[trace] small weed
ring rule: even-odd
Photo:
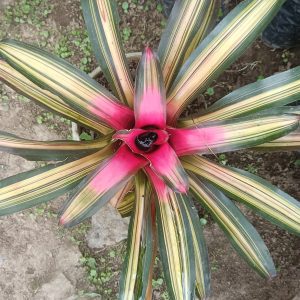
[[[82,132],[80,135],[80,140],[88,141],[93,139],[91,135],[85,132]]]
[[[257,167],[254,167],[256,166],[252,163],[248,164],[245,168],[245,170],[253,174],[257,174],[258,172]]]
[[[26,103],[31,102],[29,101],[31,100],[26,97],[21,95],[17,95],[17,99],[21,102],[25,102]]]
[[[218,157],[218,162],[223,165],[226,165],[228,162],[228,160],[225,154],[220,154]]]
[[[215,92],[213,87],[209,87],[206,91],[205,94],[210,95],[208,96],[212,96],[216,93]]]
[[[163,11],[163,7],[161,3],[160,3],[156,6],[156,10],[160,13],[164,12]]]
[[[260,81],[264,79],[265,78],[262,74],[258,76],[257,77],[257,81]]]
[[[294,164],[296,167],[300,167],[300,159],[297,159],[294,163]]]
[[[203,227],[204,226],[207,224],[207,219],[205,218],[200,218],[200,223]]]
[[[122,32],[123,39],[124,41],[128,41],[132,33],[132,31],[129,27],[125,27]]]
[[[163,278],[159,278],[155,280],[153,278],[152,283],[152,285],[154,289],[159,288],[161,287],[164,281]]]
[[[125,13],[128,13],[129,6],[128,1],[127,3],[126,1],[122,3],[122,8]]]
[[[287,64],[290,60],[290,59],[294,57],[294,54],[292,53],[288,50],[284,50],[281,56],[284,63]]]

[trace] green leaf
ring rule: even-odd
[[[186,210],[182,206],[182,202],[186,201],[186,196],[183,194],[175,193],[169,189],[167,198],[158,198],[157,203],[158,240],[160,253],[162,261],[164,273],[166,280],[168,291],[172,299],[193,299],[194,295],[195,272],[194,259],[194,247],[191,230]]]
[[[238,208],[222,193],[212,185],[202,179],[200,180],[195,176],[191,174],[190,179],[191,188],[194,195],[200,202],[211,214],[214,219],[219,225],[229,239],[232,245],[245,261],[255,270],[264,277],[274,277],[276,274],[276,270],[268,249],[258,233],[249,221],[244,216]]]
[[[277,225],[295,234],[300,235],[300,202],[282,191],[265,180],[248,172],[233,168],[221,166],[202,157],[198,156],[194,156],[192,157],[186,157],[182,158],[182,164],[187,169],[207,180],[223,191],[230,197],[247,205],[251,208],[260,213],[263,217]]]
[[[276,108],[293,102],[299,99],[300,95],[300,67],[296,67],[296,68],[274,75],[258,82],[247,85],[232,92],[216,102],[201,115],[192,119],[180,120],[180,126],[182,127],[198,125],[204,122],[211,121],[222,120],[244,116],[255,113],[260,113],[264,110],[266,110],[270,113],[273,111],[269,108]]]
[[[149,275],[151,278],[153,247],[153,240],[151,206],[151,196],[149,187],[147,187],[147,181],[145,176],[142,172],[135,176],[136,187],[135,204],[134,212],[132,215],[128,231],[127,250],[120,282],[120,299],[146,299],[146,295],[148,287]]]
[[[206,90],[215,79],[233,62],[240,56],[243,52],[255,39],[268,24],[276,14],[285,0],[274,0],[270,1],[252,0],[246,0],[237,5],[198,46],[181,68],[173,84],[168,92],[168,116],[169,124],[174,124],[182,111],[198,94]]]
[[[13,176],[0,181],[0,215],[5,215],[20,211],[38,204],[49,201],[74,188],[78,183],[83,178],[96,168],[100,162],[108,156],[112,152],[111,148],[106,148],[98,152],[75,161],[69,162],[64,162],[57,165],[51,165],[35,170],[30,171]]]
[[[272,151],[299,151],[300,149],[300,130],[298,129],[278,139],[265,143],[259,145],[251,149],[251,150]]]
[[[24,139],[8,133],[0,131],[0,150],[16,155],[21,156],[29,160],[33,160],[38,161],[38,160],[45,161],[49,160],[60,161],[70,158],[78,158],[95,152],[108,145],[112,137],[108,136],[101,139],[91,141],[87,142],[67,141],[46,141],[48,142]]]
[[[133,120],[133,112],[127,107],[123,105],[111,94],[97,82],[82,71],[76,68],[66,61],[36,47],[24,43],[6,39],[0,42],[0,55],[14,68],[41,88],[45,89],[58,96],[70,106],[72,106],[76,111],[93,120],[100,123],[104,123],[115,129],[122,129],[130,127]]]
[[[219,1],[201,0],[183,0],[179,1],[176,1],[173,8],[166,27],[161,38],[158,49],[158,53],[162,67],[166,89],[170,87],[181,66],[198,44],[207,34],[216,20],[215,14],[219,5]]]
[[[299,118],[297,115],[287,114],[278,115],[255,115],[244,118],[240,118],[222,121],[209,122],[193,127],[181,129],[170,129],[170,143],[178,156],[194,154],[206,154],[224,152],[253,147],[274,140],[290,133],[299,127]]]
[[[59,97],[48,91],[39,87],[13,68],[7,63],[3,60],[0,59],[0,79],[12,88],[26,97],[30,99],[60,115],[75,122],[79,123],[96,131],[104,133],[108,133],[112,131],[111,129],[106,126],[102,125],[98,122],[87,116],[82,115],[65,103]]]
[[[123,48],[120,33],[120,29],[118,25],[119,19],[117,4],[115,0],[104,0],[100,1],[88,0],[81,0],[81,4],[83,11],[85,21],[89,35],[97,60],[100,65],[103,72],[117,96],[125,103],[132,107],[133,105],[133,95],[134,93],[133,82]],[[128,2],[123,2],[122,7],[124,10],[128,10]]]
[[[210,273],[208,255],[207,249],[201,225],[201,221],[199,218],[198,213],[190,197],[185,197],[185,201],[180,201],[179,203],[184,211],[185,210],[190,227],[193,241],[195,260],[196,282],[196,286],[200,299],[207,299],[210,292]]]

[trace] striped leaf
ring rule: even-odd
[[[113,198],[113,197],[130,179],[138,170],[146,165],[147,161],[143,158],[132,153],[126,145],[122,145],[112,157],[102,162],[98,167],[96,171],[86,178],[79,184],[69,202],[64,209],[60,219],[60,223],[66,226],[72,226],[77,224],[96,213],[100,208]]]
[[[147,187],[147,181],[145,175],[142,173],[138,173],[135,177],[136,194],[135,197],[135,208],[129,226],[127,244],[127,250],[120,281],[120,299],[146,299],[146,295],[148,286],[148,279],[152,266],[153,242],[151,206],[151,196],[149,187]]]
[[[300,131],[299,129],[294,131],[287,135],[275,140],[265,143],[259,145],[253,148],[253,150],[272,151],[299,151],[300,149]]]
[[[132,126],[133,122],[133,112],[127,107],[118,102],[114,96],[86,74],[62,59],[33,46],[24,43],[11,40],[3,40],[0,44],[0,55],[14,68],[40,87],[47,90],[60,97],[69,105],[73,107],[76,111],[93,120],[104,123],[115,129],[123,129]]]
[[[135,87],[134,112],[135,116],[135,128],[142,128],[151,126],[156,128],[165,129],[166,125],[166,97],[160,65],[156,55],[148,46],[144,51],[137,70],[137,75]]]
[[[135,193],[133,192],[131,192],[126,195],[125,196],[121,202],[120,201],[116,207],[118,211],[121,215],[122,217],[126,217],[130,216],[135,206]]]
[[[39,104],[46,107],[56,113],[75,122],[79,123],[96,131],[106,134],[113,130],[97,121],[96,121],[87,115],[87,116],[81,114],[65,103],[57,96],[46,90],[39,87],[33,83],[3,60],[0,59],[0,80],[4,82],[12,88],[20,93],[26,97],[35,101]]]
[[[120,34],[119,23],[119,18],[117,4],[115,0],[81,0],[81,5],[83,12],[86,25],[93,49],[98,62],[105,76],[109,82],[116,96],[124,103],[132,107],[133,105],[133,83],[123,48]]]
[[[96,153],[72,162],[64,162],[57,165],[51,165],[38,169],[16,175],[0,181],[0,215],[4,215],[14,213],[36,205],[53,199],[75,187],[78,182],[96,168],[101,161],[111,154],[112,150],[111,147],[107,147]]]
[[[300,67],[296,67],[296,68],[280,73],[238,89],[219,100],[206,110],[201,116],[195,117],[192,119],[180,120],[180,126],[183,127],[198,125],[204,122],[228,119],[242,116],[257,112],[274,107],[282,106],[293,102],[299,99],[300,95]]]
[[[83,141],[79,142],[73,141],[46,141],[48,142],[24,139],[8,133],[0,131],[0,150],[16,155],[18,155],[30,160],[42,161],[53,160],[61,161],[68,158],[81,157],[94,152],[98,151],[102,148],[108,145],[112,137],[108,136],[101,139],[90,141]]]
[[[124,199],[128,193],[132,193],[132,192],[134,188],[134,179],[131,179],[120,189],[110,201],[110,205],[111,205],[116,208],[118,208],[121,202],[123,202]]]
[[[187,175],[181,165],[177,155],[167,142],[169,136],[167,132],[162,130],[148,129],[150,130],[138,129],[134,129],[130,130],[122,130],[117,132],[113,137],[115,139],[119,139],[125,142],[131,150],[131,151],[145,157],[150,162],[150,166],[158,176],[162,177],[167,184],[173,189],[180,192],[186,192],[188,188],[188,180]],[[136,141],[140,141],[139,148]]]
[[[232,245],[251,267],[264,277],[274,277],[276,274],[276,270],[268,249],[260,236],[256,230],[248,220],[244,216],[237,206],[232,203],[227,197],[212,185],[208,183],[203,179],[199,180],[196,176],[191,175],[190,179],[191,189],[194,195],[209,212],[222,229],[230,241]]]
[[[200,299],[207,299],[210,293],[210,272],[209,265],[208,254],[204,237],[198,213],[190,197],[185,197],[185,201],[178,202],[186,212],[191,229],[192,238],[193,240],[195,260],[196,282],[196,286]]]
[[[204,123],[202,127],[200,125],[193,127],[181,129],[168,129],[170,136],[170,144],[178,156],[196,154],[205,154],[231,151],[251,147],[273,140],[288,134],[299,127],[299,117],[296,115],[274,115],[252,116],[244,118],[235,119],[218,122],[212,122]]]
[[[218,25],[204,40],[195,50],[181,68],[173,84],[168,92],[168,124],[174,124],[182,111],[196,96],[207,88],[213,80],[217,78],[223,70],[227,68],[230,64],[240,56],[243,52],[255,39],[273,18],[285,0],[274,0],[270,1],[252,0],[245,0],[234,8]]]
[[[263,179],[248,172],[233,168],[221,166],[202,157],[198,156],[194,156],[192,157],[186,157],[182,158],[182,163],[185,168],[208,180],[222,190],[233,199],[244,203],[253,209],[259,212],[263,217],[277,225],[293,233],[300,235],[300,203],[298,201]]]
[[[182,202],[186,201],[186,195],[184,194],[174,193],[171,189],[167,188],[163,181],[155,175],[151,169],[147,167],[147,173],[157,193],[157,212],[158,236],[159,250],[161,258],[168,291],[171,299],[194,299],[195,279],[194,251],[192,235],[186,210],[182,206]]]
[[[161,38],[158,49],[158,53],[162,66],[165,84],[166,88],[169,88],[178,72],[179,68],[209,31],[215,20],[215,13],[219,5],[219,1],[201,0],[184,0],[180,1],[176,1],[166,27]]]
[[[165,143],[165,144],[161,145],[158,149],[153,152],[144,154],[144,156],[150,161],[150,166],[157,175],[161,177],[164,181],[169,186],[175,191],[182,193],[186,193],[188,189],[188,179],[187,175],[178,158],[177,155],[169,144]]]

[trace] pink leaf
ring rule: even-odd
[[[95,213],[101,206],[105,205],[136,172],[148,164],[147,160],[141,156],[133,154],[127,145],[123,145],[112,157],[102,162],[96,171],[84,180],[78,187],[77,191],[64,211],[59,223],[70,226],[75,225]]]
[[[180,162],[176,154],[169,144],[166,143],[158,147],[158,149],[154,151],[149,153],[145,153],[144,156],[150,161],[150,166],[156,174],[162,178],[172,189],[181,193],[186,193],[188,189],[188,179],[187,175]]]
[[[189,155],[197,153],[210,153],[210,147],[212,147],[219,141],[224,139],[224,133],[222,128],[223,127],[220,126],[216,127],[191,128],[184,129],[168,128],[167,130],[170,135],[170,144],[178,156]]]
[[[134,114],[132,110],[126,106],[116,101],[113,101],[105,97],[99,95],[99,96],[91,101],[90,111],[102,120],[107,124],[116,130],[132,128],[134,123]]]
[[[150,48],[146,48],[143,54],[137,70],[137,76],[135,90],[134,110],[135,112],[135,127],[138,128],[151,127],[163,129],[166,127],[166,98],[161,69],[157,57]]]

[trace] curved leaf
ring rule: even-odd
[[[179,69],[183,63],[189,56],[191,52],[195,49],[198,44],[206,35],[209,31],[215,20],[215,13],[219,5],[219,1],[203,0],[184,0],[180,1],[176,1],[173,8],[166,27],[162,35],[158,49],[158,53],[162,67],[165,85],[168,90],[178,72]]]
[[[207,88],[212,81],[218,77],[220,73],[242,54],[242,53],[254,40],[273,18],[285,0],[275,0],[269,1],[253,0],[245,0],[234,8],[200,44],[181,68],[173,84],[168,92],[168,104],[167,108],[168,118],[168,124],[174,124],[182,111],[196,96]]]
[[[253,148],[253,150],[272,151],[299,151],[300,149],[300,131],[299,129],[292,132],[287,135],[275,140],[265,143],[259,145]]]
[[[268,142],[288,134],[299,127],[299,117],[295,115],[285,115],[271,115],[256,116],[256,115],[245,118],[234,119],[218,122],[211,122],[205,123],[201,126],[179,129],[168,128],[168,132],[170,133],[170,144],[178,156],[196,154],[205,154],[231,151],[241,149],[252,147],[263,143]]]
[[[144,51],[138,66],[135,88],[134,110],[135,118],[135,127],[138,128],[150,127],[151,126],[156,128],[165,129],[166,125],[166,98],[165,89],[163,83],[163,79],[158,59],[155,53],[148,47]]]
[[[178,159],[177,155],[169,144],[165,143],[159,147],[156,151],[149,153],[145,153],[144,156],[149,160],[151,169],[160,177],[173,189],[178,192],[183,193],[187,192],[188,188],[188,178],[186,173],[181,164],[179,159]]]
[[[74,194],[65,208],[60,219],[60,223],[66,226],[72,226],[77,224],[91,216],[110,200],[140,168],[144,167],[148,162],[143,158],[132,153],[126,145],[122,145],[112,157],[102,162],[96,170],[79,184]]]
[[[4,151],[12,154],[21,156],[29,160],[39,160],[43,161],[52,160],[63,160],[68,158],[77,157],[81,157],[97,151],[106,146],[110,143],[111,137],[107,136],[101,139],[90,141],[46,141],[48,142],[24,139],[8,133],[0,131],[0,151]]]
[[[156,191],[158,199],[156,203],[157,211],[158,235],[159,249],[162,261],[164,273],[169,294],[172,299],[194,299],[195,285],[194,287],[195,279],[194,252],[193,242],[190,225],[186,211],[182,206],[182,202],[185,202],[187,196],[183,194],[175,193],[167,187],[161,179],[157,177],[149,167],[147,167],[146,171]]]
[[[145,175],[142,173],[138,173],[135,177],[136,194],[135,198],[135,207],[128,230],[127,251],[120,281],[120,299],[145,299],[148,286],[148,279],[151,268],[153,248],[153,242],[151,206],[151,196],[149,187],[147,187],[147,183]]]
[[[293,233],[300,235],[300,203],[298,201],[263,179],[248,172],[234,168],[224,167],[210,161],[209,160],[199,156],[195,156],[191,157],[186,157],[182,158],[182,163],[185,168],[208,180],[222,190],[233,199],[244,203],[253,209],[259,212],[263,217],[277,225]]]
[[[296,67],[296,68],[280,73],[254,83],[247,85],[232,92],[216,102],[204,112],[201,116],[195,117],[192,119],[180,120],[180,127],[194,126],[209,121],[214,121],[234,118],[258,112],[260,113],[263,110],[285,105],[293,102],[299,99],[300,95],[300,67]]]
[[[191,188],[194,195],[204,206],[211,214],[214,219],[219,225],[229,239],[232,245],[251,267],[264,277],[274,277],[276,274],[276,270],[268,249],[260,236],[256,230],[237,207],[222,193],[212,185],[203,180],[199,180],[196,176],[191,175],[190,180]]]
[[[95,169],[101,161],[105,159],[112,151],[112,147],[110,146],[98,152],[75,161],[69,162],[64,162],[57,165],[51,165],[38,169],[19,174],[0,181],[0,215],[5,215],[20,211],[38,204],[49,201],[74,188],[78,183],[83,178]]]
[[[122,102],[127,104],[132,107],[134,95],[133,90],[133,83],[123,48],[120,34],[120,30],[118,25],[119,19],[117,4],[115,0],[104,0],[100,1],[90,0],[81,0],[81,5],[83,12],[86,25],[93,49],[98,62],[105,76],[109,82],[115,93]]]
[[[118,102],[116,98],[89,76],[69,63],[53,55],[33,46],[24,43],[11,40],[4,40],[0,42],[0,55],[14,68],[41,88],[46,89],[60,97],[69,105],[85,116],[99,122],[103,122],[115,129],[122,129],[132,127],[133,119],[133,112],[127,107]]]
[[[210,293],[210,273],[208,255],[207,249],[198,213],[190,197],[185,197],[185,201],[179,202],[182,207],[186,212],[189,224],[190,224],[194,248],[195,261],[196,281],[196,286],[200,299],[207,299]]]
[[[94,130],[106,134],[112,131],[110,128],[92,119],[87,115],[85,116],[79,113],[61,100],[59,97],[44,89],[40,88],[20,73],[13,68],[7,63],[4,60],[0,59],[0,80],[4,82],[12,88],[26,97],[49,109],[58,114],[75,122],[81,123],[81,124]]]

